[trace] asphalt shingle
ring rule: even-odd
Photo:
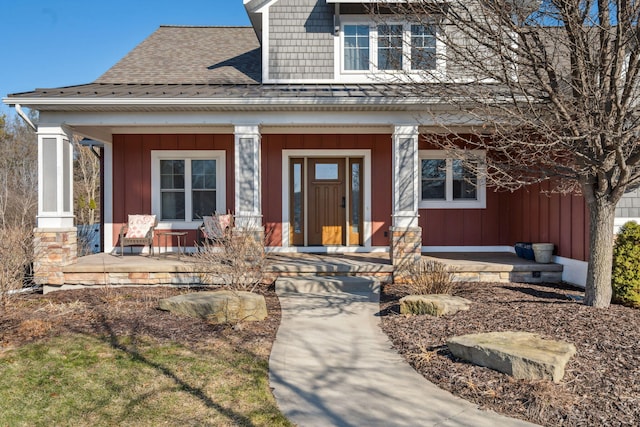
[[[207,27],[161,26],[153,33],[105,73],[97,79],[95,83],[146,84],[254,84],[261,82],[261,51],[260,44],[252,27]]]

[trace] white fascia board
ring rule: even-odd
[[[42,111],[41,120],[51,123],[64,123],[71,128],[77,126],[118,127],[141,127],[156,126],[158,132],[165,132],[165,129],[174,126],[191,126],[214,127],[222,125],[248,125],[259,124],[263,126],[311,126],[336,125],[381,126],[385,125],[392,126],[398,123],[413,123],[423,126],[443,126],[461,124],[471,125],[469,117],[444,113],[439,114],[397,111],[354,111],[346,113],[342,111],[307,112],[303,111],[286,112],[274,111],[252,112],[248,113],[240,112],[222,112],[218,113],[196,112],[143,112],[139,113],[125,112],[56,112]]]
[[[273,4],[279,0],[243,0],[243,4],[248,13],[263,13],[264,9],[269,7]]]

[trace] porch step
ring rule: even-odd
[[[439,261],[445,263],[453,274],[455,281],[486,282],[498,282],[547,283],[558,283],[562,281],[563,265],[554,263],[542,264],[519,258],[513,253],[505,252],[467,253],[429,253],[423,254],[425,258]]]
[[[391,264],[387,254],[272,254],[272,263],[269,267],[269,272],[278,277],[329,277],[343,276],[372,278],[385,283],[392,283],[394,268]]]
[[[372,278],[357,277],[351,276],[309,276],[284,276],[278,277],[275,284],[277,293],[320,293],[327,292],[366,293],[371,292],[380,293],[380,282]]]

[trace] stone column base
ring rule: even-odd
[[[422,240],[422,227],[390,227],[390,254],[391,262],[394,267],[394,282],[403,280],[402,268],[408,264],[418,262],[421,256]]]
[[[34,282],[39,285],[60,285],[64,284],[64,275],[62,271],[62,267],[77,262],[77,230],[74,226],[73,228],[57,229],[50,229],[36,228],[34,231]]]

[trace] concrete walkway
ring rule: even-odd
[[[391,347],[391,343],[379,327],[379,286],[372,281],[360,278],[330,278],[307,277],[303,278],[279,278],[275,284],[282,308],[282,320],[270,359],[270,382],[280,409],[291,421],[301,427],[314,426],[452,426],[496,427],[501,426],[533,426],[531,424],[479,410],[476,406],[438,388],[413,370]]]

